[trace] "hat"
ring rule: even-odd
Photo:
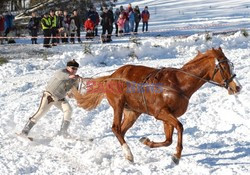
[[[72,60],[67,62],[67,66],[79,67],[79,63],[77,63],[74,59]]]

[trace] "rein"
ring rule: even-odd
[[[197,76],[193,74],[179,69],[175,69],[175,70],[183,73],[190,76],[195,78],[206,82],[220,87],[224,87],[224,88],[228,89],[229,85],[230,82],[233,81],[233,80],[236,76],[236,74],[234,74],[228,79],[226,79],[224,73],[223,69],[220,64],[224,62],[228,62],[228,59],[223,59],[225,60],[218,61],[217,57],[216,59],[218,63],[217,63],[212,77],[211,80],[204,79],[204,78]],[[224,84],[221,84],[214,81],[211,81],[213,80],[215,75],[218,71],[219,70],[224,82]],[[175,68],[170,68],[173,69]]]

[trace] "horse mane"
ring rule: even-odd
[[[224,55],[221,49],[222,48],[217,49],[211,48],[213,49],[208,50],[204,53],[201,53],[199,50],[198,53],[195,57],[196,58],[194,58],[185,64],[184,64],[182,68],[186,68],[191,66],[195,66],[196,65],[195,63],[200,61],[209,57],[211,57],[211,55],[222,55],[220,54]]]

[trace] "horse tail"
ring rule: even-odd
[[[92,79],[87,82],[87,92],[82,94],[75,89],[72,90],[72,93],[77,102],[78,106],[81,107],[86,110],[91,110],[96,108],[100,103],[105,96],[105,91],[100,87],[104,87],[107,80],[111,76],[104,76],[98,78]]]

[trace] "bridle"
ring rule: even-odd
[[[233,63],[231,62],[226,58],[222,60],[217,60],[219,59],[215,58],[215,65],[216,63],[215,67],[211,80],[209,82],[218,86],[223,87],[227,89],[228,89],[229,85],[233,80],[236,76],[236,74],[233,74],[232,73]],[[230,68],[230,73],[232,74],[231,76],[229,79],[226,79],[226,75],[225,77],[223,66],[222,68],[221,63],[226,62],[229,64],[227,65],[231,65]],[[220,72],[220,74],[223,79],[223,84],[218,83],[214,81],[213,80],[215,75],[219,70]]]

